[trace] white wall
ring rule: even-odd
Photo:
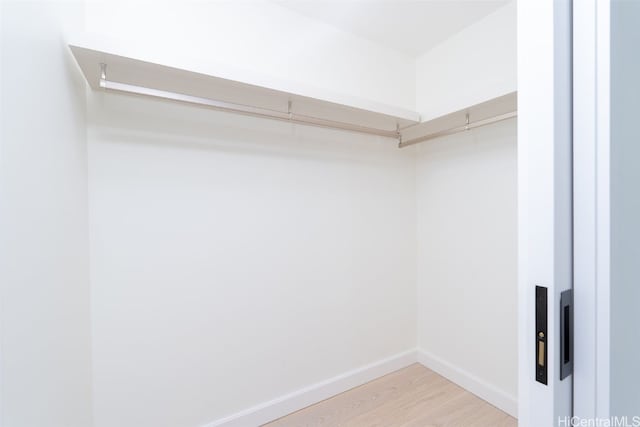
[[[514,0],[425,53],[417,59],[416,73],[417,109],[424,120],[428,120],[517,90],[516,77],[516,1]]]
[[[90,195],[92,283],[94,405],[96,426],[195,426],[217,419],[375,361],[415,347],[415,186],[413,157],[409,151],[398,151],[395,142],[339,132],[299,127],[115,95],[90,94]],[[153,60],[214,72],[230,66],[401,107],[415,109],[415,63],[412,58],[312,20],[267,1],[239,2],[139,2],[88,2],[85,23],[92,36]]]
[[[420,144],[417,161],[418,281],[418,348],[427,355],[427,360],[445,362],[448,371],[469,381],[485,397],[493,397],[514,410],[517,391],[517,306],[516,145],[516,120],[508,121]]]
[[[162,2],[137,0],[88,1],[86,16],[89,35],[99,40],[104,40],[135,57],[148,58],[153,62],[165,62],[174,66],[201,70],[215,74],[232,66],[239,71],[250,71],[282,80],[286,83],[297,82],[334,92],[415,110],[415,58],[382,46],[294,12],[267,0],[233,1],[215,1],[171,0]]]
[[[510,121],[421,144],[418,149],[417,170],[418,245],[418,346],[427,361],[462,380],[485,398],[493,399],[505,409],[514,413],[517,399],[517,327],[516,121]],[[516,3],[514,0],[417,58],[416,70],[417,108],[425,121],[516,90]]]
[[[415,347],[415,173],[412,152],[398,150],[392,141],[335,131],[296,126],[112,94],[92,93],[89,138],[94,390],[95,426],[198,426],[347,371]]]
[[[640,42],[640,32],[637,25],[640,15],[640,5],[636,2],[613,0],[611,4],[611,92],[610,105],[611,147],[610,156],[611,186],[610,190],[611,216],[611,273],[610,296],[611,307],[610,364],[610,411],[612,416],[640,416],[640,392],[637,387],[640,380],[640,368],[637,363],[640,350],[640,331],[637,314],[640,301],[640,288],[638,284],[638,261],[640,257],[640,249],[637,243],[640,238],[640,197],[638,192],[640,151],[638,144],[640,133],[636,124],[639,109],[640,89],[637,79],[640,69],[640,62],[637,55],[637,47]]]
[[[438,300],[427,298],[437,280],[459,286],[467,279],[461,270],[449,276],[427,256],[451,253],[447,243],[465,241],[445,204],[462,202],[446,194],[446,190],[469,196],[468,210],[477,210],[485,232],[496,226],[502,235],[493,243],[505,259],[480,254],[503,268],[494,274],[476,265],[475,273],[497,293],[508,292],[512,235],[499,227],[516,220],[510,177],[515,157],[513,122],[427,144],[419,152],[417,173],[414,149],[398,150],[392,141],[333,131],[301,127],[113,94],[88,93],[88,136],[85,121],[85,86],[64,45],[67,30],[81,30],[83,19],[93,33],[170,63],[213,68],[222,63],[407,108],[416,108],[414,59],[265,2],[147,3],[89,1],[85,8],[77,3],[2,5],[2,140],[0,148],[2,283],[2,420],[8,426],[197,426],[414,347],[418,335],[421,348],[446,359],[509,394],[513,388],[507,349],[502,370],[486,364],[479,371],[472,341],[463,344],[473,350],[456,352],[430,322],[428,309]],[[508,305],[485,320],[507,342],[511,342]],[[471,191],[481,185],[493,185],[490,196],[502,209],[494,219]],[[453,92],[440,99],[424,86],[418,95],[429,96],[428,109],[459,96]],[[416,318],[416,244],[418,248],[420,323]],[[465,224],[473,245],[488,239],[483,233]],[[457,262],[476,259],[466,246],[451,258]],[[468,165],[455,180],[443,180],[459,163]],[[465,310],[480,310],[464,296]],[[462,325],[453,323],[451,333],[461,333]],[[417,81],[436,81],[423,72]],[[89,145],[89,171],[87,175],[86,138]],[[449,59],[440,57],[437,64],[447,66]]]
[[[85,85],[64,43],[64,34],[81,28],[84,10],[80,3],[43,3],[6,1],[2,3],[1,32],[1,81],[0,198],[0,285],[1,299],[0,316],[2,347],[0,374],[2,387],[0,424],[7,427],[87,427],[91,424],[90,346],[86,137],[85,128]]]

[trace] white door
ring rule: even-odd
[[[561,308],[561,293],[572,288],[573,277],[572,228],[572,87],[571,51],[572,5],[569,0],[518,0],[518,133],[519,253],[519,427],[565,426],[572,414],[572,375],[561,372],[570,368],[573,356],[569,343],[569,331],[564,335],[563,320],[570,321],[570,312]]]

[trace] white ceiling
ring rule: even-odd
[[[482,18],[508,2],[508,0],[273,0],[274,2],[310,18],[324,22],[340,29],[414,56],[420,55],[451,36]]]

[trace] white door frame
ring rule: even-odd
[[[609,262],[610,242],[610,173],[609,169],[610,129],[610,0],[574,0],[573,29],[574,172],[574,252],[575,352],[578,356],[574,362],[574,415],[582,419],[606,419],[610,417],[609,398],[610,382],[609,378],[610,320],[609,307],[610,267]]]
[[[572,143],[571,6],[571,0],[518,0],[518,211],[519,221],[519,406],[518,419],[520,427],[557,426],[559,418],[568,419],[572,414],[572,375],[560,381],[560,293],[572,287]],[[536,381],[536,356],[535,285],[541,285],[548,288],[547,336],[547,386]]]

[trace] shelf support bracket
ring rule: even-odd
[[[100,81],[99,83],[100,87],[104,87],[104,82],[107,80],[106,73],[107,64],[105,63],[100,63]]]

